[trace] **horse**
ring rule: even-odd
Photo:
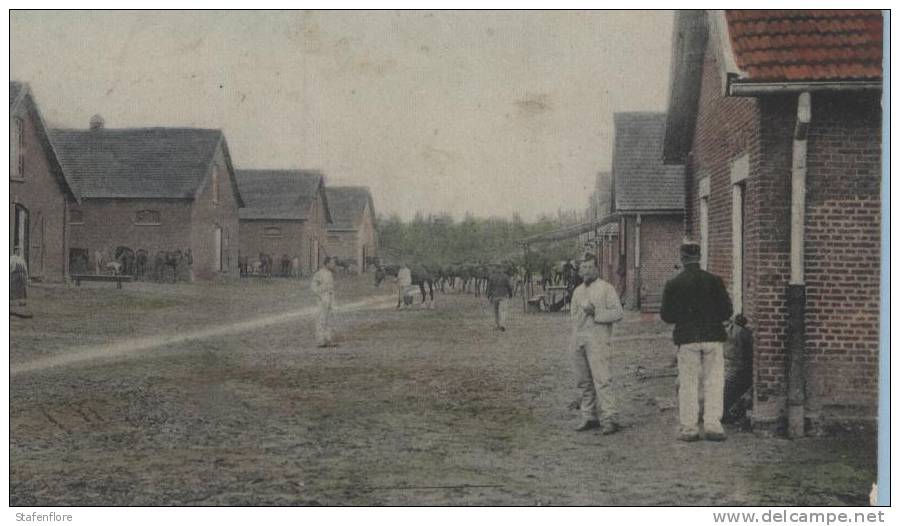
[[[118,246],[115,251],[114,256],[115,261],[119,263],[120,267],[119,270],[122,274],[134,276],[136,274],[135,263],[135,255],[133,250],[125,246]]]
[[[428,293],[430,297],[430,301],[428,303],[428,308],[434,308],[434,275],[426,265],[416,265],[411,269],[412,281],[412,285],[418,285],[422,295],[422,303],[426,304],[426,291],[425,286],[428,285]]]

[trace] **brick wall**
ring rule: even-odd
[[[24,177],[20,179],[16,178],[17,159],[10,158],[9,206],[10,235],[9,250],[12,255],[13,239],[12,230],[15,224],[15,204],[27,209],[29,220],[29,245],[27,249],[29,273],[31,277],[49,281],[64,281],[66,273],[66,256],[64,227],[65,213],[68,198],[64,192],[58,177],[51,172],[47,154],[40,141],[35,116],[29,109],[29,105],[27,100],[17,108],[16,114],[10,116],[11,130],[13,129],[13,119],[17,117],[23,119],[25,156]],[[11,133],[10,140],[16,140]]]
[[[351,260],[355,262],[357,267],[357,271],[361,271],[362,266],[361,247],[359,243],[359,231],[342,230],[338,231],[332,230],[327,232],[327,240],[326,245],[328,255],[336,256],[342,260]]]
[[[95,262],[95,251],[103,251],[105,259],[113,258],[117,247],[124,246],[136,251],[141,249],[146,250],[151,260],[158,251],[186,250],[191,247],[190,222],[190,208],[191,204],[190,200],[112,199],[84,199],[82,205],[71,205],[68,227],[69,246],[71,250],[87,250],[90,268],[93,273]],[[136,213],[144,210],[153,210],[159,212],[159,224],[153,225],[137,224]],[[73,222],[76,213],[80,213],[80,221]]]
[[[878,355],[880,250],[881,116],[878,96],[857,96],[815,95],[812,100],[812,118],[808,141],[806,264],[807,299],[808,416],[820,420],[876,417],[878,390]]]
[[[239,247],[239,221],[237,200],[227,167],[223,149],[221,144],[217,150],[207,178],[198,193],[191,209],[191,236],[194,274],[196,278],[206,280],[222,276],[236,279],[239,275],[237,255]],[[220,272],[216,267],[216,261],[214,231],[216,227],[222,228],[222,256],[225,270]],[[217,165],[220,179],[218,202],[213,201],[211,175]]]
[[[276,269],[280,269],[280,262],[282,255],[287,254],[290,259],[299,258],[301,271],[305,274],[309,272],[307,256],[303,250],[304,246],[303,240],[305,235],[305,223],[301,221],[283,221],[241,220],[239,228],[240,236],[240,257],[247,257],[248,261],[258,260],[261,253],[272,256]]]
[[[813,96],[813,120],[809,134],[806,255],[808,309],[808,342],[807,407],[811,420],[821,420],[844,415],[874,415],[877,386],[878,270],[879,253],[880,115],[877,100],[854,94],[838,96]],[[743,310],[754,332],[754,419],[763,424],[780,422],[785,414],[788,328],[786,294],[789,278],[792,135],[796,116],[796,94],[755,98],[725,97],[713,48],[706,48],[698,115],[688,167],[686,234],[699,240],[699,180],[707,176],[710,181],[709,222],[709,270],[720,276],[732,291],[732,195],[731,166],[736,157],[749,156],[749,178],[745,181],[744,252],[744,287]]]
[[[671,279],[677,272],[675,265],[679,263],[679,250],[682,236],[683,220],[681,215],[646,215],[642,217],[641,230],[641,308],[645,311],[658,310],[662,299],[662,291],[667,280]]]

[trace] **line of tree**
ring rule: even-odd
[[[468,213],[461,221],[455,221],[450,214],[424,215],[418,212],[411,221],[404,221],[396,214],[389,216],[378,215],[379,251],[386,263],[406,262],[445,267],[449,265],[464,263],[512,262],[516,264],[523,264],[523,250],[517,241],[530,236],[545,233],[562,227],[558,220],[545,216],[538,217],[538,221],[527,223],[516,213],[511,219],[497,217],[477,218]],[[544,261],[553,262],[573,258],[576,253],[576,239],[533,246],[528,264],[532,268],[538,268]]]

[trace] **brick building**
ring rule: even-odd
[[[290,261],[298,260],[301,273],[306,275],[316,272],[326,254],[325,245],[327,227],[332,221],[324,184],[324,177],[320,172],[307,170],[237,170],[238,185],[247,204],[240,212],[240,253],[250,261],[258,260],[261,254],[270,255],[275,262],[276,274],[280,272],[279,262],[285,255]]]
[[[354,262],[356,272],[364,272],[368,270],[366,259],[377,255],[376,242],[376,228],[374,206],[371,194],[368,187],[346,186],[344,187],[327,187],[326,192],[329,206],[334,222],[328,226],[327,248],[329,254]]]
[[[105,129],[101,118],[94,116],[89,130],[60,129],[51,131],[51,138],[64,172],[81,198],[80,205],[69,207],[67,227],[69,260],[93,270],[98,255],[104,260],[111,260],[122,246],[136,253],[144,250],[152,263],[158,253],[180,254],[186,259],[193,259],[190,267],[194,279],[209,280],[219,276],[237,277],[238,208],[243,204],[235,182],[232,165],[224,135],[220,130],[185,128],[157,128]]]
[[[617,263],[614,267],[618,275],[614,283],[618,285],[620,294],[626,308],[648,311],[659,310],[664,283],[674,275],[683,231],[684,187],[683,167],[662,164],[662,153],[666,122],[665,113],[635,113],[615,113],[615,140],[612,175],[612,216],[619,224],[616,238],[618,242]]]
[[[687,165],[685,234],[702,243],[702,265],[723,278],[732,296],[736,312],[745,313],[754,332],[754,424],[760,429],[787,431],[792,436],[827,431],[832,423],[873,423],[877,415],[880,240],[882,17],[879,11],[690,11],[676,14],[665,158],[669,162]]]
[[[20,82],[10,82],[10,137],[9,196],[10,254],[15,246],[19,246],[28,264],[30,277],[36,280],[63,281],[67,274],[65,219],[66,210],[70,203],[77,203],[77,198],[65,176],[50,141],[47,129],[28,85]]]

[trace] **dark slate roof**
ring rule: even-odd
[[[363,220],[363,214],[368,204],[370,214],[374,219],[374,213],[371,194],[367,187],[357,186],[341,186],[337,187],[326,187],[326,193],[329,207],[334,222],[333,229],[358,229]]]
[[[743,73],[742,77],[748,80],[769,82],[786,81],[882,80],[883,19],[881,11],[874,10],[727,10],[726,15],[731,45],[737,65]]]
[[[306,220],[314,200],[324,181],[322,173],[315,170],[237,170],[236,175],[239,189],[247,206],[239,211],[240,219],[297,220]],[[326,202],[326,212],[328,207]]]
[[[635,113],[615,113],[615,142],[613,162],[613,193],[615,212],[684,210],[684,170],[682,165],[663,165],[663,143],[665,135],[666,113],[633,112]]]
[[[10,81],[9,84],[9,103],[11,108],[24,90],[24,84],[20,82]]]
[[[220,130],[188,128],[135,128],[87,130],[57,129],[51,131],[52,141],[67,176],[83,198],[193,198],[207,176],[218,145],[225,138]]]

